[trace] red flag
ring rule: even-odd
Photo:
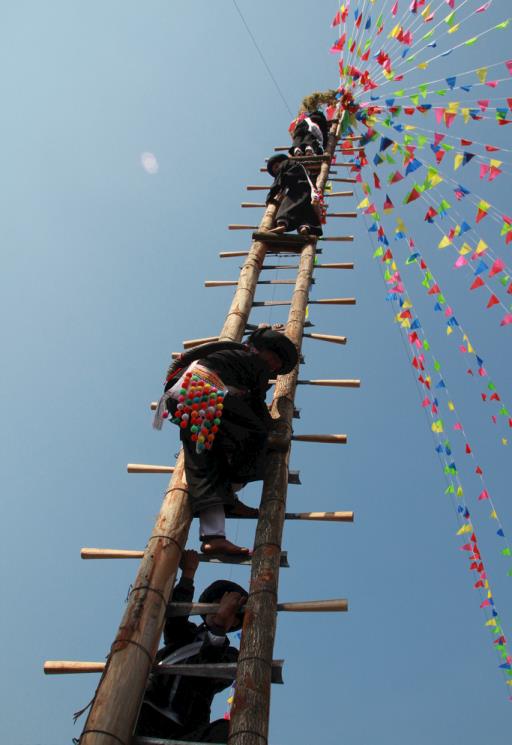
[[[484,282],[481,277],[477,277],[474,281],[470,287],[470,291],[471,290],[475,289],[484,285]]]
[[[489,308],[497,304],[499,304],[500,301],[496,295],[492,294],[488,302],[486,307]]]

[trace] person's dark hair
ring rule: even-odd
[[[274,177],[274,173],[272,171],[273,166],[284,161],[288,160],[288,156],[283,153],[281,154],[277,154],[269,158],[267,164],[267,170],[270,175]]]
[[[199,597],[198,602],[203,603],[215,603],[220,601],[225,593],[230,592],[235,592],[239,593],[246,598],[248,597],[248,592],[238,584],[228,580],[217,580],[210,585],[204,590]],[[234,631],[238,630],[242,627],[243,619],[241,615],[236,618],[238,618],[238,623],[231,628],[230,631]],[[205,621],[206,617],[202,616]]]
[[[298,362],[298,353],[295,345],[285,334],[270,328],[260,328],[251,333],[246,342],[258,349],[268,349],[274,352],[280,358],[282,366],[278,374],[286,374],[292,371]]]

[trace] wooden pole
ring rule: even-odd
[[[119,629],[111,648],[107,666],[101,678],[86,722],[80,738],[80,745],[129,745],[163,628],[166,605],[175,580],[182,552],[185,546],[192,517],[189,506],[183,456],[181,452],[133,585]],[[241,341],[251,309],[258,279],[266,254],[266,244],[254,240],[239,276],[239,282],[219,338]],[[264,231],[272,227],[277,209],[276,204],[270,204],[266,211],[258,229]]]
[[[298,365],[290,374],[278,377],[271,410],[279,436],[281,448],[268,454],[254,547],[250,589],[244,618],[233,706],[231,712],[229,743],[233,745],[263,745],[267,744],[270,701],[270,664],[272,657],[275,633],[279,570],[279,558],[285,515],[289,463],[295,393],[298,375]],[[300,351],[302,342],[315,256],[315,243],[309,243],[302,249],[297,277],[285,332]],[[339,135],[339,125],[332,125],[326,154],[333,155]],[[328,176],[329,163],[323,162],[316,185],[323,193]]]
[[[301,435],[293,435],[291,439],[295,441],[303,442],[327,444],[346,444],[348,440],[347,435],[343,434],[305,434]]]

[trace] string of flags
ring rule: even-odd
[[[434,316],[454,345],[447,348],[463,358],[467,375],[475,384],[479,403],[495,428],[502,446],[508,447],[512,416],[484,355],[474,344],[474,334],[446,296],[441,270],[431,268],[447,259],[446,269],[459,279],[467,276],[471,301],[483,302],[483,322],[499,317],[500,335],[512,324],[512,259],[507,255],[512,242],[512,223],[504,186],[512,172],[511,148],[503,137],[512,121],[512,59],[483,59],[479,55],[493,51],[487,40],[508,29],[512,18],[496,16],[504,8],[493,7],[493,0],[344,0],[330,23],[336,37],[328,51],[337,58],[339,77],[338,98],[349,114],[349,132],[360,135],[361,151],[349,155],[350,170],[363,191],[358,207],[367,223],[374,259],[380,263],[386,287],[386,300],[391,303],[406,346],[446,482],[445,494],[453,501],[457,518],[456,536],[461,540],[460,550],[467,556],[482,608],[507,686],[512,686],[512,658],[475,525],[487,514],[499,554],[507,564],[506,574],[512,577],[512,550],[482,462],[450,390],[444,365],[435,353],[405,283],[405,276],[417,270],[420,287],[433,304]],[[476,61],[459,71],[447,68],[460,52]],[[430,259],[431,251],[441,252],[435,262]],[[486,132],[484,137],[474,136],[477,127]],[[393,219],[395,228],[386,227]]]

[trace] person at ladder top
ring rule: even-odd
[[[313,155],[320,155],[324,153],[324,149],[327,144],[328,138],[328,122],[323,112],[319,110],[311,113],[302,114],[291,123],[289,130],[293,138],[292,145],[289,150],[289,154],[294,156]]]
[[[276,216],[276,227],[269,232],[276,233],[282,233],[296,229],[301,235],[310,235],[321,236],[323,233],[321,225],[321,206],[322,196],[315,188],[304,166],[300,163],[293,161],[283,154],[271,156],[267,164],[267,170],[274,179],[266,200],[267,206],[281,195],[281,199]]]
[[[211,555],[233,555],[248,554],[250,549],[240,547],[227,540],[225,534],[225,511],[232,515],[255,517],[258,511],[245,505],[237,499],[235,491],[247,482],[262,480],[269,433],[273,422],[265,400],[270,377],[291,372],[298,362],[297,349],[291,340],[282,333],[269,327],[261,327],[249,335],[246,344],[228,341],[203,344],[182,354],[169,368],[164,394],[158,404],[153,427],[160,429],[164,418],[171,414],[172,422],[180,426],[180,438],[183,445],[188,493],[193,515],[199,515],[201,552]]]
[[[249,595],[241,586],[226,580],[218,580],[205,589],[198,599],[202,603],[220,603],[217,613],[203,616],[203,623],[199,626],[189,621],[187,616],[175,617],[170,615],[173,603],[180,602],[191,603],[194,595],[194,578],[199,562],[198,553],[184,550],[181,563],[182,575],[175,587],[167,611],[167,618],[164,629],[164,646],[156,655],[156,664],[187,664],[196,665],[218,663],[236,663],[239,651],[228,643],[227,633],[240,629],[242,625],[241,608]],[[228,720],[222,719],[210,723],[210,710],[214,696],[231,685],[229,679],[163,674],[154,671],[150,676],[136,727],[135,734],[140,736],[201,742],[227,743],[228,733]]]

